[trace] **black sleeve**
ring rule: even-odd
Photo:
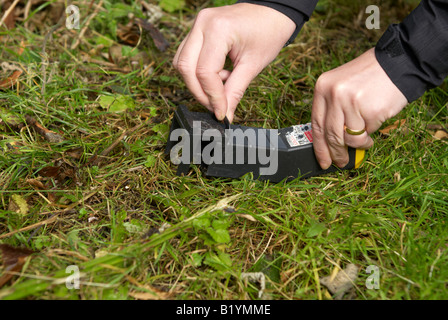
[[[416,9],[399,24],[391,24],[378,42],[375,48],[376,58],[391,80],[405,96],[409,102],[416,100],[428,90],[441,84],[448,75],[448,0],[423,0]]]
[[[305,22],[309,20],[309,18],[314,10],[318,0],[238,0],[237,3],[249,3],[253,4],[262,5],[272,8],[284,14],[290,18],[296,24],[296,28],[294,32],[286,44],[287,45],[293,41],[303,26]]]

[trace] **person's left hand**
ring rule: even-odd
[[[368,149],[373,145],[373,141],[369,135],[379,129],[383,122],[399,113],[408,103],[406,98],[390,79],[377,61],[374,52],[374,47],[357,58],[335,69],[322,74],[316,82],[312,111],[313,147],[317,159],[321,167],[326,170],[333,163],[339,167],[344,167],[349,161],[347,146],[363,149]],[[364,133],[357,135],[350,134],[345,131],[345,127],[357,131],[365,129]]]
[[[261,5],[246,3],[238,3],[232,5],[201,10],[198,15],[190,32],[180,45],[173,61],[173,66],[180,72],[187,86],[199,102],[213,112],[218,120],[223,120],[225,116],[232,122],[235,110],[239,102],[250,83],[278,54],[293,33],[296,27],[295,23],[286,15],[272,8]],[[224,69],[226,55],[233,61],[233,71]]]

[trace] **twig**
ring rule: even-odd
[[[148,119],[146,121],[128,130],[123,131],[121,135],[108,147],[102,151],[99,155],[97,154],[96,154],[91,157],[87,163],[87,165],[93,166],[97,166],[101,161],[104,158],[126,137],[130,136],[132,134],[140,128],[147,123]]]
[[[24,25],[25,29],[29,30],[28,29],[28,21],[29,23],[28,18],[29,14],[32,4],[33,1],[32,0],[28,0],[24,10],[24,18],[25,22]]]
[[[4,14],[0,22],[0,27],[1,27],[6,19],[13,10],[20,0],[15,0],[12,4]]]
[[[92,196],[97,193],[97,191],[93,191],[83,198],[71,204],[66,208],[65,209],[54,212],[52,216],[49,218],[45,220],[26,227],[16,230],[10,232],[2,235],[0,235],[0,239],[2,239],[10,236],[20,232],[27,231],[33,229],[37,227],[41,227],[42,225],[46,225],[55,222],[60,214],[67,212],[71,210],[88,199]]]
[[[49,218],[45,220],[26,227],[16,230],[13,231],[6,234],[0,235],[0,239],[8,237],[17,233],[33,229],[37,227],[55,222],[57,218],[57,214],[54,214]]]

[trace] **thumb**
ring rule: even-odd
[[[250,83],[258,74],[261,70],[255,69],[252,65],[239,63],[232,71],[224,85],[225,93],[227,100],[227,108],[226,115],[229,121],[232,122],[234,115],[235,110],[238,104],[242,98],[246,90]]]

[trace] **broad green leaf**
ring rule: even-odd
[[[98,45],[102,45],[107,48],[111,47],[114,43],[115,42],[111,39],[105,36],[102,36],[102,35],[95,38],[95,43]]]
[[[146,160],[144,164],[145,166],[149,168],[154,166],[156,162],[157,158],[152,155],[148,155]]]
[[[325,225],[316,221],[313,221],[309,230],[308,231],[306,236],[309,237],[314,237],[318,235],[327,229]]]
[[[166,124],[161,123],[153,126],[152,129],[153,131],[162,135],[168,132],[169,128],[170,127]]]
[[[183,9],[185,6],[185,1],[183,0],[160,0],[159,2],[159,6],[164,10],[170,13]]]
[[[205,258],[203,262],[203,263],[212,267],[218,271],[225,271],[229,269],[231,267],[232,263],[231,259],[229,255],[223,252],[219,251],[218,255],[213,252],[208,252],[205,254]]]
[[[10,209],[21,215],[25,215],[27,214],[29,210],[28,205],[26,201],[22,196],[15,194],[11,196],[11,201],[14,203],[10,203]]]
[[[144,227],[141,223],[140,221],[133,219],[129,222],[125,222],[124,221],[123,226],[129,234],[133,234],[140,233],[144,231]]]
[[[108,96],[102,95],[99,100],[99,103],[102,108],[108,109],[109,112],[120,113],[125,111],[129,109],[131,110],[135,108],[135,104],[132,98],[131,98],[127,96],[120,95]]]
[[[227,229],[229,227],[230,223],[229,221],[223,220],[214,220],[212,223],[212,227],[217,230],[220,229]]]
[[[203,230],[210,226],[211,223],[209,218],[205,216],[203,216],[198,218],[197,218],[193,220],[193,224],[192,222],[194,228]]]
[[[202,261],[204,258],[204,256],[198,253],[194,253],[191,255],[192,261],[193,266],[197,267],[201,266],[202,262]]]
[[[230,242],[230,236],[227,230],[225,229],[218,229],[216,230],[210,227],[206,229],[208,234],[213,238],[213,240],[217,242],[218,243],[226,243]]]
[[[150,110],[150,114],[153,118],[154,117],[157,115],[157,109],[155,107],[151,107],[149,108]]]

